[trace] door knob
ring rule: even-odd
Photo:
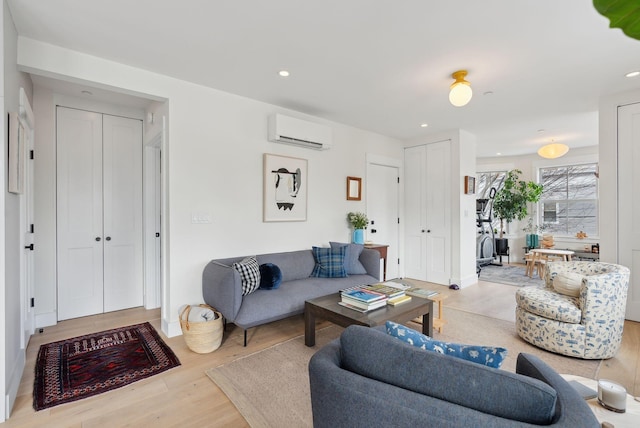
[[[107,240],[105,241],[110,241],[111,240],[111,236],[110,238],[109,236],[105,238]]]
[[[375,233],[378,231],[375,229],[371,229],[371,233]]]
[[[423,229],[422,228],[421,233],[425,233],[425,229]]]
[[[430,233],[431,231],[432,230],[427,230],[427,233]]]
[[[101,237],[96,237],[95,240],[96,241],[98,242],[101,241]]]

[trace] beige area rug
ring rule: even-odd
[[[304,337],[300,336],[224,365],[207,370],[206,374],[221,388],[252,427],[312,427],[312,419],[308,375],[308,361],[320,347],[339,336],[343,329],[337,326],[331,326],[316,332],[316,347],[311,348],[304,346]],[[595,379],[601,360],[584,360],[560,356],[534,347],[518,337],[513,323],[446,307],[447,324],[443,327],[443,333],[434,332],[434,339],[454,342],[481,345],[502,346],[508,349],[508,355],[501,369],[514,372],[517,356],[520,352],[531,353],[540,357],[557,371],[563,373]],[[420,330],[420,324],[410,322],[408,326]]]

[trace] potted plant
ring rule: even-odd
[[[493,209],[496,215],[500,220],[500,242],[496,238],[496,253],[501,254],[500,249],[507,248],[506,238],[503,242],[504,228],[504,222],[511,223],[514,219],[522,220],[528,215],[527,204],[538,202],[543,190],[543,186],[534,182],[521,180],[519,177],[522,171],[515,169],[508,172],[502,187],[496,194],[493,203]],[[504,249],[502,254],[506,255]]]
[[[367,216],[361,212],[348,212],[347,217],[348,221],[354,229],[353,236],[353,243],[364,244],[364,230],[369,223]]]

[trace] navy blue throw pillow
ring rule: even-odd
[[[282,273],[280,269],[277,265],[270,263],[267,263],[260,265],[260,269],[261,279],[259,289],[276,289],[280,286],[282,279]]]

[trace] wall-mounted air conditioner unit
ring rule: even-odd
[[[332,147],[332,131],[330,127],[280,114],[275,114],[269,117],[269,124],[268,141],[299,146],[319,150],[326,150]]]

